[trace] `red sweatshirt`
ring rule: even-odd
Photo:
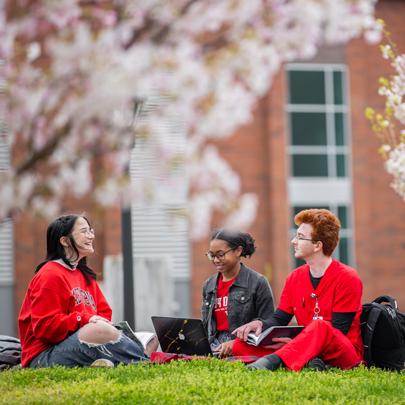
[[[70,270],[58,263],[50,261],[46,263],[34,277],[30,283],[24,299],[18,319],[22,352],[22,366],[27,367],[33,358],[48,348],[57,344],[86,324],[93,315],[99,315],[111,321],[112,312],[96,281],[92,279],[89,285],[80,270]]]

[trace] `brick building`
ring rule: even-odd
[[[286,276],[295,266],[289,242],[294,231],[292,220],[294,212],[306,207],[326,207],[337,213],[343,225],[337,258],[357,268],[364,283],[364,302],[384,293],[397,297],[401,309],[405,311],[405,203],[389,186],[391,180],[377,151],[379,144],[364,116],[366,106],[383,109],[384,99],[377,94],[378,78],[392,73],[389,64],[382,59],[378,47],[365,44],[363,40],[354,40],[348,46],[323,48],[313,61],[298,61],[286,65],[276,78],[268,95],[259,101],[251,123],[237,131],[234,136],[218,143],[220,152],[240,175],[244,192],[255,192],[259,197],[260,205],[256,221],[249,231],[255,237],[258,250],[246,264],[269,277],[277,301]],[[155,310],[163,308],[174,314],[199,316],[202,282],[214,271],[204,255],[208,240],[193,243],[188,240],[186,226],[181,224],[174,228],[167,227],[163,213],[185,203],[178,198],[164,209],[145,212],[138,206],[132,208],[132,253],[135,272],[144,272],[135,289],[138,296],[154,290],[154,296],[164,296],[169,291],[174,303],[169,310],[166,301],[147,304]],[[27,285],[35,267],[44,257],[46,223],[25,214],[13,223],[3,224],[0,230],[0,278],[1,333],[11,333]],[[125,315],[123,300],[125,281],[121,271],[121,213],[118,208],[100,212],[84,202],[66,203],[67,212],[77,208],[88,213],[97,232],[96,245],[97,255],[90,260],[95,270],[103,269],[106,292],[120,315]],[[405,2],[398,0],[386,0],[378,3],[377,15],[384,19],[400,52],[405,53]],[[160,282],[160,289],[143,291],[142,284],[152,268]],[[143,299],[135,298],[137,324],[142,312]],[[148,261],[148,254],[158,262]]]
[[[259,103],[252,123],[238,131],[234,137],[220,144],[222,153],[240,174],[245,192],[256,192],[260,199],[259,215],[250,231],[256,238],[258,250],[251,260],[252,267],[267,275],[277,298],[287,275],[295,265],[289,245],[292,232],[292,220],[294,212],[304,207],[326,207],[332,209],[342,221],[342,228],[339,258],[357,269],[364,283],[364,302],[384,293],[390,294],[398,299],[400,308],[405,309],[405,203],[389,186],[390,178],[383,168],[383,162],[377,152],[379,144],[364,116],[364,111],[367,106],[382,110],[385,100],[377,94],[378,77],[392,75],[390,65],[382,59],[378,47],[365,44],[363,40],[354,40],[347,46],[322,49],[314,60],[288,64],[277,77],[269,94]],[[377,7],[377,16],[385,21],[400,52],[405,53],[405,3],[401,1],[381,1]],[[210,268],[202,254],[206,248],[206,242],[193,246],[193,311],[198,314],[201,282],[210,275]]]

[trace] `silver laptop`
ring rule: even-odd
[[[151,319],[157,335],[162,351],[167,353],[171,353],[208,356],[213,354],[210,347],[204,327],[200,319],[181,318],[169,317],[152,316]]]

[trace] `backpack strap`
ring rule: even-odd
[[[366,326],[363,331],[363,342],[365,350],[364,353],[364,359],[368,367],[372,366],[373,364],[371,349],[374,330],[381,312],[381,309],[376,306],[372,305],[367,319]]]
[[[384,302],[387,303],[389,303],[393,309],[397,310],[398,309],[398,305],[396,300],[392,297],[388,295],[382,295],[384,296],[380,296],[373,300],[373,302],[380,304]]]

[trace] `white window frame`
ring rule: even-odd
[[[312,207],[327,206],[337,215],[338,206],[345,206],[347,210],[347,228],[341,229],[341,237],[348,237],[348,251],[349,265],[355,265],[352,197],[351,148],[351,135],[349,121],[350,107],[349,103],[348,78],[349,73],[345,64],[315,63],[288,63],[285,68],[287,73],[292,70],[325,72],[325,104],[290,104],[288,92],[285,109],[288,119],[289,144],[288,149],[290,172],[292,174],[292,154],[326,154],[328,158],[328,177],[294,177],[290,175],[288,179],[288,192],[291,207],[302,206]],[[291,145],[292,137],[290,114],[294,112],[325,113],[326,117],[326,145]],[[335,113],[345,113],[345,145],[336,145],[335,128]],[[334,105],[333,82],[333,75],[336,71],[341,72],[343,81],[342,98],[342,105]],[[344,177],[337,177],[336,169],[337,154],[344,154],[346,164]],[[296,229],[290,229],[291,238],[295,235]],[[339,245],[333,255],[339,257]],[[291,87],[287,82],[287,93]]]

